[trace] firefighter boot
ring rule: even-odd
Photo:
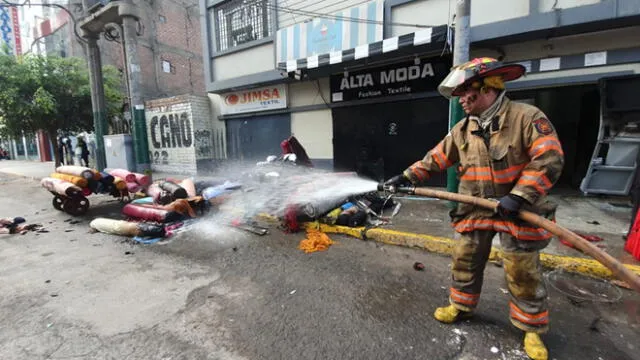
[[[543,342],[540,337],[537,333],[530,332],[526,332],[524,339],[524,346],[526,354],[533,360],[548,360],[548,352]]]
[[[453,305],[449,305],[449,306],[437,308],[434,314],[434,318],[440,322],[450,324],[455,322],[459,320],[471,317],[472,313],[464,311],[458,309]]]

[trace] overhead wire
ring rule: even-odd
[[[339,15],[296,9],[271,4],[267,4],[266,7],[272,10],[285,12],[287,13],[300,15],[333,20],[339,20],[347,22],[382,25],[422,28],[430,28],[435,27],[434,25],[418,24],[404,23],[392,22],[385,24],[384,21],[357,18]],[[370,1],[368,0],[354,5],[354,7],[358,5]]]

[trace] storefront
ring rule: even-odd
[[[439,95],[436,90],[438,85],[447,74],[450,67],[450,57],[437,57],[423,59],[417,58],[388,65],[350,72],[335,74],[330,77],[330,84],[332,105],[334,164],[335,169],[357,171],[360,175],[380,181],[401,172],[411,164],[422,157],[445,136],[448,130],[448,101]],[[430,181],[430,185],[444,185],[444,176],[435,175]]]
[[[253,162],[265,160],[268,155],[281,155],[280,142],[291,136],[291,117],[287,109],[287,87],[284,83],[271,86],[221,94],[221,113],[226,125],[226,135],[228,159]]]

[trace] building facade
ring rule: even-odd
[[[203,72],[200,14],[197,0],[172,0],[170,1],[135,1],[140,17],[137,30],[138,36],[138,54],[141,65],[140,89],[144,101],[148,101],[185,95],[206,96]],[[86,10],[92,15],[118,0],[70,0],[55,3],[65,6],[69,12],[56,7],[30,5],[19,8],[24,34],[21,44],[26,53],[53,56],[86,58],[86,53],[81,42],[77,38],[71,14],[78,20],[82,19]],[[123,76],[123,93],[127,95],[125,58],[123,49],[121,29],[115,26],[103,32],[98,42],[101,54],[102,64],[116,67]],[[131,118],[128,105],[129,101],[126,97],[121,118],[109,119],[109,134],[129,133],[131,129]]]
[[[230,157],[238,158],[247,153],[253,156],[264,156],[277,151],[278,142],[292,133],[300,140],[315,163],[338,170],[355,170],[366,176],[381,179],[394,175],[419,158],[448,132],[449,103],[437,94],[436,87],[451,65],[455,1],[444,0],[312,1],[201,0],[205,88],[220,99],[218,119],[225,122]],[[471,56],[490,56],[506,62],[520,62],[528,68],[527,76],[508,85],[511,98],[535,104],[546,112],[558,130],[567,158],[567,165],[560,183],[575,188],[587,172],[600,127],[600,78],[640,73],[640,11],[640,0],[472,0],[471,5]],[[286,106],[274,106],[269,96],[277,87]],[[246,106],[240,111],[231,111],[241,100],[258,106]],[[435,177],[431,185],[443,184],[444,177]],[[255,94],[249,97],[238,97],[238,93]],[[263,137],[250,136],[259,131]]]

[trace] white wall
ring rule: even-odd
[[[218,57],[212,60],[213,62],[214,81],[224,80],[271,70],[275,70],[274,53],[274,43],[267,44]]]
[[[289,84],[288,92],[289,100],[289,107],[294,107],[324,104],[324,100],[330,102],[329,78],[323,78],[318,81],[310,81],[293,83]],[[323,101],[322,95],[324,99]]]
[[[364,0],[326,0],[322,1],[314,0],[277,0],[277,5],[282,9],[278,14],[278,28],[284,28],[294,24],[303,22],[312,18],[317,17],[317,15],[303,14],[308,12],[324,14],[330,14],[362,4]]]
[[[225,121],[217,119],[221,113],[220,108],[221,97],[216,94],[208,94],[210,102],[211,116],[211,125],[213,130],[214,136],[214,143],[216,158],[227,159],[226,136],[226,125]]]
[[[636,63],[637,64],[628,64],[608,66],[583,68],[559,71],[545,72],[532,74],[507,84],[507,89],[510,88],[508,84],[521,82],[535,80],[540,80],[544,79],[570,77],[593,74],[601,74],[624,71],[632,71],[636,74],[640,74],[640,64]]]
[[[601,2],[601,0],[539,0],[539,7],[538,12],[549,12],[555,9],[564,9],[594,4]]]
[[[310,158],[315,159],[333,159],[333,146],[332,142],[333,134],[332,116],[330,108],[322,110],[291,113],[291,127],[293,135],[298,139],[305,148]]]
[[[529,14],[529,0],[473,0],[471,3],[471,14],[470,25],[475,26],[526,16]]]
[[[506,45],[502,47],[505,54],[504,61],[516,61],[584,53],[597,51],[640,47],[640,26],[610,30],[600,32],[556,38],[552,38],[548,40],[539,40]],[[486,56],[491,56],[496,57],[500,55],[494,50],[487,49],[473,49],[471,52],[471,57]]]
[[[396,6],[392,8],[391,18],[393,23],[415,24],[429,26],[435,26],[447,24],[451,22],[452,18],[455,13],[456,1],[444,0],[418,0],[400,6]],[[412,26],[394,26],[391,27],[391,36],[398,36],[417,31],[419,28]]]
[[[333,159],[333,126],[331,110],[327,108],[325,109],[302,112],[295,112],[291,114],[291,124],[292,132],[305,148],[309,156],[313,159]],[[317,82],[302,82],[290,84],[288,89],[289,99],[289,107],[293,108],[303,106],[324,104],[324,101],[330,102],[329,78],[324,78]]]

